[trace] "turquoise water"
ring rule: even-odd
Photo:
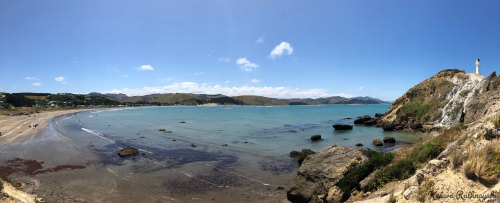
[[[79,127],[88,132],[92,132],[100,136],[95,142],[101,140],[103,144],[115,143],[121,146],[132,146],[151,152],[157,150],[186,148],[194,144],[205,149],[214,148],[228,148],[232,150],[263,156],[284,157],[291,151],[307,148],[317,151],[323,148],[334,145],[346,147],[354,147],[356,143],[361,143],[367,148],[378,150],[391,150],[391,147],[374,148],[371,143],[374,138],[381,139],[385,136],[395,136],[399,144],[417,141],[420,137],[416,134],[401,132],[385,132],[381,129],[375,127],[355,126],[353,130],[347,131],[335,131],[331,125],[338,123],[352,124],[353,119],[345,119],[365,115],[374,116],[375,113],[382,113],[388,110],[389,105],[331,105],[329,106],[287,106],[265,107],[229,106],[207,107],[159,107],[96,111],[83,113],[65,121],[74,122],[78,119]],[[309,137],[316,134],[322,135],[323,140],[318,142],[311,142]],[[165,129],[171,133],[162,132],[158,129]],[[92,142],[93,138],[85,141]],[[225,143],[228,147],[221,147]]]
[[[307,148],[317,151],[332,145],[347,147],[354,147],[356,143],[363,143],[363,147],[381,151],[388,151],[404,144],[418,141],[422,134],[402,132],[385,132],[380,128],[355,125],[353,130],[343,131],[334,131],[332,124],[341,123],[352,124],[354,117],[386,112],[390,105],[333,105],[331,106],[287,106],[265,107],[251,106],[185,107],[162,107],[98,110],[62,116],[49,123],[47,129],[29,139],[1,146],[0,160],[11,160],[17,158],[40,161],[46,169],[64,165],[77,165],[85,168],[27,176],[17,173],[8,177],[35,187],[33,191],[49,202],[77,201],[96,202],[285,202],[286,196],[285,189],[294,176],[298,167],[297,161],[289,156],[289,151]],[[375,148],[372,144],[373,138],[382,139],[386,136],[393,136],[398,140],[396,144]],[[118,150],[129,146],[140,149],[140,156],[122,158],[117,155]],[[310,136],[320,134],[324,140],[312,143]],[[158,129],[164,129],[171,132],[162,132]]]

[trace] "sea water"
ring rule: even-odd
[[[87,168],[83,169],[38,175],[40,184],[46,184],[38,191],[47,199],[53,201],[61,201],[60,196],[89,201],[141,201],[145,198],[152,201],[174,201],[189,202],[194,201],[211,202],[215,201],[230,202],[275,202],[286,198],[285,192],[275,188],[286,187],[293,177],[298,167],[297,161],[289,156],[290,151],[306,148],[318,151],[329,146],[355,147],[358,143],[363,144],[363,148],[381,151],[390,151],[401,145],[418,141],[422,134],[396,131],[386,132],[380,128],[357,125],[352,130],[340,131],[332,129],[333,124],[353,124],[354,117],[386,112],[390,105],[330,105],[326,106],[243,106],[190,107],[186,106],[129,108],[108,110],[98,110],[68,115],[55,119],[49,126],[45,133],[39,136],[41,140],[53,140],[54,132],[63,139],[53,143],[60,145],[65,142],[78,152],[64,153],[59,150],[56,155],[49,148],[55,144],[23,143],[22,146],[43,148],[45,153],[30,156],[49,164],[56,160],[73,160],[69,163],[63,161],[52,165],[70,164],[84,164]],[[117,155],[117,151],[127,147],[139,148],[139,155],[135,157],[122,158]],[[386,136],[392,136],[397,140],[396,144],[377,147],[372,145],[372,139],[382,139]],[[311,141],[310,137],[317,134],[321,135],[322,141]],[[73,186],[68,188],[60,188],[62,184]],[[54,195],[54,190],[62,192],[59,196]],[[14,147],[3,151],[16,151]]]

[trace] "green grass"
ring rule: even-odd
[[[435,139],[421,146],[417,147],[413,149],[410,155],[410,158],[413,163],[422,163],[434,158],[438,156],[445,148],[444,144],[441,140],[437,139]]]
[[[435,110],[437,108],[438,104],[434,102],[429,103],[425,103],[424,98],[417,98],[405,104],[401,107],[400,111],[407,116],[411,116],[417,119],[425,118],[429,118],[425,116],[427,116],[431,110]]]
[[[375,170],[384,166],[388,165],[394,158],[394,154],[390,153],[386,153],[373,151],[364,151],[366,156],[369,157],[369,160],[358,167],[348,172],[336,185],[343,191],[343,195],[342,200],[345,201],[349,198],[352,190],[355,189],[360,190],[359,182],[360,182]]]
[[[439,87],[447,87],[453,84],[453,83],[447,80],[443,80],[439,85]]]
[[[497,129],[500,128],[500,116],[498,116],[494,121],[493,123],[494,125]]]
[[[412,161],[408,160],[402,160],[400,161],[399,161],[394,164],[388,166],[376,173],[374,179],[369,182],[366,189],[368,191],[372,191],[377,189],[381,187],[387,183],[394,180],[402,180],[410,177],[415,173],[416,169],[416,167]]]

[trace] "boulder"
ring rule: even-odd
[[[395,143],[396,141],[394,137],[386,136],[385,138],[384,136],[383,142],[386,143]]]
[[[383,145],[382,141],[378,140],[379,139],[374,139],[373,141],[373,145],[378,146],[383,146]]]
[[[119,150],[118,155],[121,157],[125,157],[134,156],[138,155],[139,152],[138,151],[136,148],[129,147]]]
[[[313,141],[318,141],[322,139],[321,136],[322,135],[317,134],[319,135],[314,135],[309,138]]]
[[[376,124],[376,120],[372,118],[370,119],[365,121],[364,124],[366,126],[372,126]]]
[[[396,128],[395,124],[391,123],[386,123],[382,125],[383,130],[386,131],[392,131]]]
[[[407,200],[409,200],[411,196],[411,195],[418,191],[418,187],[416,186],[412,186],[408,188],[403,192],[403,197]]]
[[[376,113],[375,116],[375,118],[379,118],[385,115],[386,114],[380,113]]]
[[[496,138],[500,137],[500,132],[498,130],[490,128],[487,128],[485,131],[484,138],[487,140],[492,140]]]
[[[341,202],[342,192],[336,185],[339,180],[343,178],[344,174],[362,164],[368,160],[368,159],[359,148],[345,148],[332,146],[324,149],[317,153],[307,157],[297,171],[297,175],[294,177],[287,190],[287,197],[289,201],[294,202]]]
[[[360,117],[358,117],[358,118],[354,120],[354,124],[364,124],[365,120],[364,118]]]
[[[362,143],[358,143],[357,142],[356,146],[360,147],[364,145]]]
[[[426,169],[433,174],[438,174],[440,173],[442,169],[446,169],[449,163],[450,163],[449,159],[444,158],[441,160],[434,159],[430,161],[429,161],[427,166]]]
[[[336,130],[352,130],[353,128],[353,126],[352,125],[342,124],[336,124],[331,126]]]
[[[290,157],[296,157],[300,167],[300,165],[301,165],[304,159],[308,156],[312,154],[315,154],[315,152],[309,149],[302,149],[302,151],[301,152],[295,151],[291,151],[290,153]]]

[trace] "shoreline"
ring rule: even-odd
[[[1,134],[0,139],[0,146],[16,142],[17,141],[35,136],[46,129],[49,122],[58,117],[70,114],[96,110],[97,109],[66,109],[64,110],[52,111],[26,115],[12,116],[0,115],[0,130]],[[13,185],[1,177],[0,180],[0,193],[4,195],[0,200],[7,202],[29,202],[27,203],[44,202],[34,194],[30,194],[13,186]]]

